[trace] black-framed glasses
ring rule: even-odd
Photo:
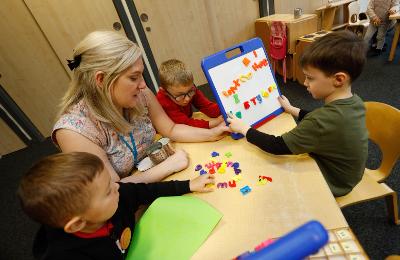
[[[178,102],[183,101],[186,97],[186,96],[190,98],[191,98],[195,95],[196,91],[196,86],[192,86],[192,87],[187,93],[181,94],[177,96],[173,95],[167,90],[164,87],[164,89],[167,93],[167,94],[173,98]]]

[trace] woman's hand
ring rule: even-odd
[[[282,95],[278,97],[278,100],[281,106],[284,108],[285,112],[286,112],[296,117],[300,116],[299,115],[300,109],[296,107],[292,106],[288,99],[283,95]]]
[[[231,132],[230,128],[227,126],[226,125],[224,121],[223,121],[217,125],[213,128],[209,129],[213,133],[212,137],[210,141],[215,141],[221,139],[226,136],[227,132]]]
[[[193,192],[208,192],[213,191],[213,188],[206,184],[214,184],[215,182],[214,177],[215,179],[214,175],[208,174],[204,174],[199,176],[194,179],[190,180],[189,186],[190,184],[190,190]]]
[[[230,123],[229,127],[232,132],[243,134],[245,136],[247,132],[250,128],[250,126],[240,119],[231,113],[230,113],[226,115],[228,115],[227,121]]]
[[[171,172],[171,174],[182,170],[187,168],[189,164],[189,160],[188,155],[185,151],[181,149],[177,149],[174,154],[167,158],[166,161],[168,164],[168,166],[167,166]]]

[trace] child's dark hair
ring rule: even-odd
[[[344,72],[349,74],[351,82],[355,81],[361,73],[366,60],[367,44],[355,34],[347,30],[342,30],[344,31],[332,32],[318,39],[307,48],[300,59],[300,66],[304,68],[308,66],[311,66],[320,70],[327,76],[331,76],[338,72]]]
[[[81,152],[74,152],[70,153],[61,153],[46,157],[35,164],[23,177],[20,183],[17,193],[23,209],[27,215],[37,222],[54,227],[62,228],[67,222],[71,218],[78,214],[84,213],[84,211],[88,209],[92,195],[88,186],[99,173],[104,169],[104,165],[100,158],[93,154]]]

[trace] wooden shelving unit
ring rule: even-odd
[[[321,26],[323,30],[336,30],[344,27],[349,23],[347,23],[349,15],[348,10],[348,5],[355,0],[339,0],[341,1],[336,1],[332,3],[329,3],[320,7],[315,10],[318,12],[322,12],[322,24]],[[341,23],[337,24],[333,24],[336,12],[341,8],[343,9],[343,18]]]

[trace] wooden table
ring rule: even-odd
[[[394,14],[389,16],[389,19],[392,20],[397,20],[395,27],[395,31],[389,56],[388,61],[393,61],[398,42],[400,35],[400,12],[398,12]]]
[[[244,139],[234,141],[230,136],[216,142],[189,144],[174,144],[178,148],[182,148],[190,154],[190,166],[185,170],[167,178],[182,180],[195,177],[200,174],[194,170],[197,164],[204,165],[212,160],[211,153],[216,150],[221,156],[213,158],[217,161],[229,160],[239,162],[243,177],[242,181],[238,182],[236,188],[217,189],[213,192],[207,193],[189,194],[202,199],[223,213],[223,217],[209,237],[191,259],[230,259],[248,250],[253,250],[256,245],[269,238],[279,237],[310,220],[314,219],[318,220],[328,229],[346,227],[348,226],[315,161],[307,155],[292,156],[275,156],[262,151]],[[259,130],[272,134],[279,135],[290,130],[295,126],[295,122],[290,115],[284,113],[264,125]],[[217,182],[228,181],[235,175],[232,168],[226,168],[226,174],[215,173]],[[263,186],[256,185],[259,175],[271,176],[273,181]],[[248,195],[242,195],[239,189],[247,184],[253,189]],[[229,159],[223,155],[227,152],[233,153]]]

